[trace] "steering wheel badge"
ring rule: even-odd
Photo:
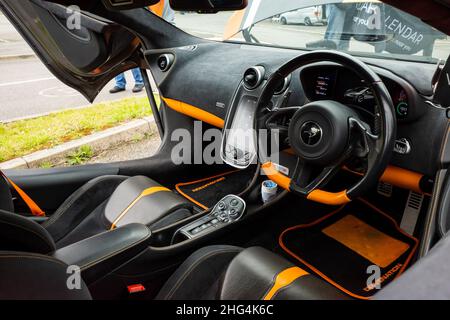
[[[315,146],[321,141],[323,134],[322,128],[316,122],[312,121],[307,121],[302,125],[300,130],[301,138],[304,143],[309,146]]]

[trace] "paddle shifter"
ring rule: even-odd
[[[236,195],[227,195],[216,204],[209,214],[181,228],[177,232],[177,234],[181,234],[189,239],[212,232],[226,225],[234,222],[238,220],[243,216],[246,206],[245,201]]]

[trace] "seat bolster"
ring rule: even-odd
[[[68,269],[68,265],[58,260],[48,256],[37,254],[18,252],[12,252],[0,251],[0,300],[90,300],[91,296],[87,287],[75,269]]]
[[[0,250],[22,251],[45,254],[52,253],[55,249],[55,244],[51,236],[42,226],[35,222],[19,215],[1,210],[0,211]]]
[[[276,276],[283,271],[294,266],[293,264],[281,257],[261,247],[252,247],[243,251],[235,257],[228,267],[224,276],[220,293],[220,300],[259,300],[264,298],[264,297],[274,285]]]
[[[238,247],[223,245],[216,245],[202,248],[195,252],[185,260],[169,279],[160,291],[156,298],[158,300],[214,300],[219,298],[218,294],[221,277],[232,259],[244,249]]]
[[[327,282],[315,276],[315,275],[308,274],[297,279],[289,285],[281,289],[274,295],[273,300],[349,300],[352,298]]]
[[[258,300],[262,299],[275,300],[323,300],[348,299],[348,297],[339,290],[325,281],[311,274],[300,268],[295,266],[290,262],[282,257],[261,247],[252,247],[243,251],[235,257],[228,267],[223,280],[220,296],[220,300]]]
[[[108,199],[120,183],[127,179],[129,177],[114,175],[107,175],[95,178],[89,181],[70,196],[47,221],[43,223],[43,227],[51,234],[56,243],[58,242],[74,229],[99,206],[106,200]]]

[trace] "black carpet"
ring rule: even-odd
[[[178,183],[175,187],[177,192],[181,195],[201,208],[205,210],[211,208],[221,199],[225,196],[231,194],[239,195],[250,183],[254,175],[254,171],[251,168],[243,170],[233,170],[229,171],[209,177],[199,179],[194,181]]]
[[[403,272],[414,254],[418,244],[418,240],[400,230],[394,220],[363,200],[357,200],[312,223],[300,225],[286,229],[279,237],[279,244],[286,253],[297,261],[299,265],[322,278],[351,296],[362,299],[368,299],[393,280]]]

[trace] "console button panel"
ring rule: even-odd
[[[223,227],[228,224],[238,221],[243,215],[245,211],[246,205],[245,201],[236,195],[227,195],[216,204],[209,214],[183,227],[176,232],[179,233],[190,239],[202,235],[206,234]]]

